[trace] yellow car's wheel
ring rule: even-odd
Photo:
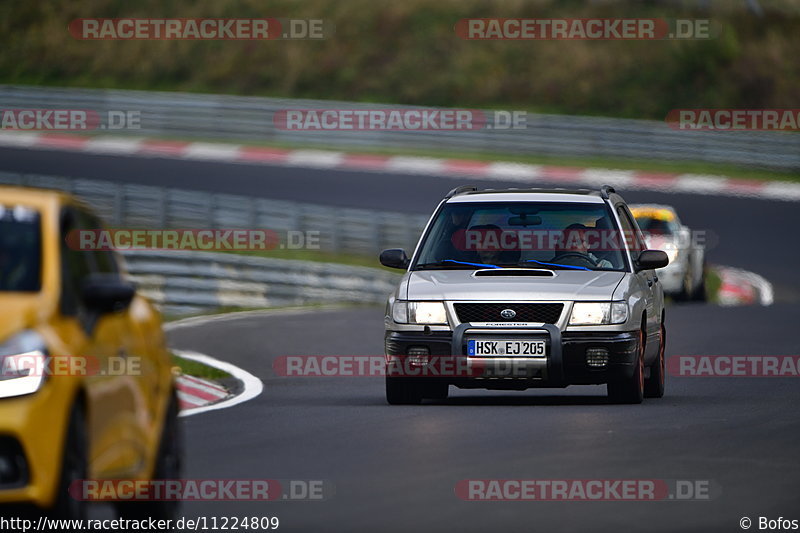
[[[177,398],[173,393],[170,401],[165,420],[153,479],[160,480],[169,480],[180,479],[182,474],[181,445],[182,440],[178,417],[179,409]],[[117,505],[117,511],[120,518],[139,519],[150,517],[154,519],[175,519],[179,506],[179,501],[145,501],[143,502],[124,502]]]
[[[55,503],[48,513],[56,518],[69,519],[82,519],[86,518],[88,503],[72,497],[69,492],[70,484],[86,479],[88,468],[88,442],[85,415],[81,406],[77,404],[72,408],[66,436],[61,470]]]

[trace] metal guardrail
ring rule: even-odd
[[[227,307],[252,308],[298,305],[316,303],[384,303],[398,282],[398,275],[377,269],[326,263],[265,258],[221,253],[174,251],[136,251],[123,254],[132,279],[136,282],[141,292],[168,313],[182,314]]]
[[[780,132],[694,132],[672,130],[665,122],[561,115],[527,114],[525,128],[516,130],[484,129],[465,131],[340,131],[326,132],[281,130],[273,124],[275,112],[291,109],[391,109],[402,109],[410,106],[371,105],[348,102],[155,92],[91,89],[72,89],[0,85],[0,108],[90,109],[99,112],[129,110],[141,112],[141,129],[127,132],[138,135],[187,137],[309,144],[326,147],[356,149],[387,147],[398,148],[436,148],[453,151],[490,151],[502,153],[674,160],[687,160],[748,165],[754,167],[793,170],[800,169],[800,135]]]
[[[0,183],[63,190],[81,198],[111,226],[130,228],[184,229],[269,229],[282,236],[288,232],[316,233],[320,250],[324,251],[377,256],[381,249],[397,247],[413,249],[427,220],[425,216],[371,210],[335,207],[304,203],[159,187],[52,176],[9,173],[0,172]]]

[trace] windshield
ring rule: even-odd
[[[24,292],[33,292],[40,290],[41,252],[41,237],[40,216],[38,212],[23,206],[6,205],[0,204],[0,291],[7,292],[15,291]]]
[[[622,271],[627,268],[624,241],[605,203],[590,204],[550,202],[481,202],[477,203],[448,203],[443,206],[423,241],[420,253],[413,269],[491,268],[516,266],[564,270],[599,270]]]
[[[678,232],[678,224],[671,220],[666,220],[662,218],[648,217],[636,217],[637,224],[638,224],[643,233],[650,235],[659,235],[672,236]]]

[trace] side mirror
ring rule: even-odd
[[[87,308],[100,314],[106,314],[124,310],[129,306],[137,290],[133,283],[122,279],[116,274],[92,274],[85,279],[81,288],[81,299]]]
[[[410,262],[404,249],[387,249],[380,253],[380,263],[386,267],[402,269],[406,269]]]
[[[645,270],[656,269],[666,267],[669,263],[668,255],[664,251],[658,250],[643,250],[640,254],[636,262],[637,270]]]

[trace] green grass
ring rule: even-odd
[[[711,269],[707,269],[705,274],[706,278],[706,289],[707,301],[710,303],[718,303],[719,299],[718,294],[722,284],[722,280],[718,273]]]
[[[797,0],[761,1],[765,16],[757,17],[748,12],[744,0],[719,0],[707,3],[625,0],[590,2],[583,0],[462,0],[383,2],[372,0],[273,0],[267,3],[250,0],[144,0],[28,1],[0,1],[0,71],[3,83],[180,91],[348,100],[440,106],[514,109],[571,114],[663,119],[670,109],[689,107],[745,108],[791,108],[800,90],[800,42],[796,31],[800,15]],[[125,18],[132,17],[281,17],[322,19],[336,27],[335,34],[323,41],[84,41],[73,38],[66,29],[70,20],[91,17]],[[719,33],[710,39],[653,41],[467,41],[456,36],[453,25],[460,19],[485,17],[590,18],[709,18]]]
[[[218,379],[231,378],[230,374],[226,372],[199,362],[183,358],[172,353],[172,359],[173,365],[179,367],[182,373],[188,375],[200,378],[213,380]]]

